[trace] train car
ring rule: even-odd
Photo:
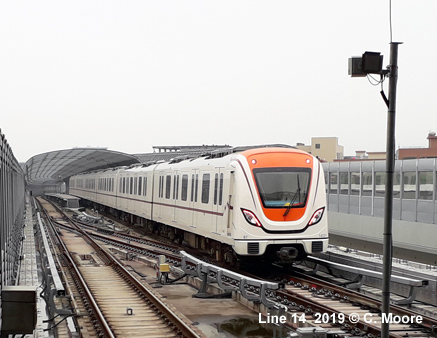
[[[116,209],[132,215],[134,215],[144,219],[151,220],[152,218],[152,203],[153,199],[152,192],[152,182],[153,172],[155,165],[151,166],[135,166],[131,168],[125,168],[117,171],[115,180],[118,182],[116,196]]]
[[[117,201],[115,193],[114,195],[116,182],[115,183],[116,170],[112,169],[102,171],[95,173],[96,182],[97,182],[95,187],[96,193],[96,197],[95,202],[114,208],[117,207],[116,203]]]
[[[115,191],[104,200],[97,198],[93,200],[104,206],[110,206],[107,198],[115,198],[117,211],[129,216],[134,223],[141,223],[151,231],[155,230],[173,240],[185,241],[194,247],[204,249],[217,258],[232,261],[250,257],[263,258],[269,261],[292,261],[308,254],[326,251],[328,244],[328,233],[326,211],[326,197],[323,168],[317,159],[306,152],[289,148],[256,148],[218,158],[203,157],[189,160],[165,162],[146,167],[142,166],[109,171],[114,176],[105,179],[115,182]],[[98,179],[103,177],[101,172],[81,174],[71,178],[72,181]],[[88,189],[78,188],[71,189],[70,193],[86,199],[92,192],[88,183]],[[98,197],[102,193],[96,189],[95,193]]]

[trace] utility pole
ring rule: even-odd
[[[380,74],[382,83],[384,75],[389,77],[389,98],[386,97],[383,91],[380,92],[388,108],[387,123],[386,156],[386,171],[385,194],[384,222],[383,237],[383,271],[382,294],[382,306],[381,310],[383,318],[388,318],[390,307],[390,288],[392,265],[392,229],[393,207],[393,184],[395,164],[395,126],[396,104],[396,93],[398,73],[398,47],[401,42],[390,42],[390,64],[387,70],[382,70],[382,64],[383,56],[376,52],[366,52],[360,57],[351,57],[349,60],[349,74],[353,77],[365,77],[369,74]],[[384,321],[381,323],[381,338],[389,338],[389,323]]]
[[[384,222],[383,243],[383,272],[382,295],[382,314],[388,316],[390,309],[390,286],[392,267],[392,227],[393,205],[393,184],[395,164],[395,126],[396,104],[396,93],[398,73],[398,50],[399,42],[390,42],[390,62],[388,75],[389,79],[389,95],[388,102],[387,125],[386,156],[386,171],[385,194]],[[383,321],[382,324],[381,338],[389,338],[389,323]]]

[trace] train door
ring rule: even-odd
[[[178,223],[178,208],[179,190],[179,186],[180,180],[179,175],[179,171],[175,171],[174,173],[173,182],[173,197],[172,195],[173,201],[173,219],[172,217],[173,222]]]
[[[191,179],[191,183],[190,204],[190,209],[192,217],[191,218],[191,222],[190,227],[196,228],[197,226],[198,211],[197,213],[198,206],[197,208],[199,193],[199,171],[200,170],[196,169],[192,171]]]
[[[216,168],[216,171],[214,175],[213,206],[214,204],[213,210],[215,214],[215,233],[222,235],[223,230],[222,229],[225,212],[223,207],[224,179],[224,168]]]
[[[154,183],[155,184],[157,189],[153,189],[156,190],[155,196],[158,198],[154,199],[153,211],[154,215],[154,220],[159,221],[161,221],[162,217],[162,211],[163,207],[162,206],[164,195],[164,189],[165,177],[164,172],[156,172],[155,176]]]
[[[233,202],[234,196],[234,180],[235,182],[234,175],[234,171],[230,171],[228,188],[228,192],[226,204],[226,208],[228,211],[227,215],[226,228],[226,235],[231,237],[232,233],[233,211],[233,206],[234,200]]]

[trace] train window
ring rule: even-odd
[[[360,174],[357,172],[351,172],[350,175],[350,194],[353,195],[359,195],[360,191]]]
[[[432,200],[433,198],[433,172],[428,171],[430,172],[419,172],[419,199],[428,200]]]
[[[372,196],[372,173],[370,172],[363,172],[362,175],[362,196]]]
[[[217,203],[218,197],[218,175],[216,172],[214,182],[214,205],[218,204]]]
[[[158,193],[158,197],[161,197],[161,177],[159,177],[159,186]]]
[[[176,190],[176,199],[178,199],[179,191],[179,182],[180,178],[179,180],[179,175],[177,175],[177,179]]]
[[[144,177],[144,180],[143,193],[144,196],[147,196],[147,177]]]
[[[330,173],[329,194],[337,194],[338,188],[338,174],[336,173]]]
[[[133,189],[133,177],[130,177],[130,187],[129,194],[133,194],[134,190]]]
[[[378,197],[384,197],[385,195],[386,174],[385,172],[384,172],[375,172],[375,196]]]
[[[142,177],[139,177],[138,184],[138,195],[141,195],[142,193]]]
[[[122,193],[122,179],[120,176],[119,183],[119,193]]]
[[[181,195],[181,199],[182,201],[186,201],[187,200],[188,190],[188,174],[187,176],[186,174],[182,176],[182,180]]]
[[[138,181],[136,176],[134,179],[134,187],[133,194],[136,195],[137,195],[137,189]]]
[[[176,200],[178,199],[179,181],[179,175],[174,175],[173,192],[173,199]]]
[[[303,207],[305,206],[310,183],[311,169],[307,168],[299,168],[280,167],[276,168],[261,168],[253,170],[260,197],[265,208],[274,208]]]
[[[222,172],[220,175],[220,179],[219,196],[219,205],[222,205],[223,195],[223,186],[224,176]]]
[[[163,194],[164,188],[164,176],[161,176],[160,179],[159,195],[160,198],[163,198],[164,196],[164,192]]]
[[[159,185],[158,194],[159,198],[161,198],[162,192],[162,177],[159,177]]]
[[[127,178],[123,177],[123,191],[121,192],[126,193],[126,179]]]
[[[349,193],[349,176],[347,172],[341,172],[340,175],[340,194],[344,195],[348,195]]]
[[[402,193],[403,191],[402,198],[405,199],[415,199],[416,197],[416,172],[404,172],[403,175],[403,180]]]
[[[210,183],[210,174],[203,174],[202,179],[202,185],[201,202],[206,204],[209,203],[209,199]]]
[[[195,176],[196,175],[192,174],[191,181],[191,202],[195,201],[194,200],[194,192]]]
[[[171,185],[171,175],[167,175],[166,177],[166,181],[165,194],[166,199],[170,199]]]
[[[196,174],[195,177],[195,189],[194,202],[197,202],[198,198],[198,174]]]

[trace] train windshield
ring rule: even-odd
[[[311,168],[300,168],[281,167],[277,168],[262,168],[254,169],[253,171],[260,196],[263,204],[265,208],[288,208],[304,207],[306,203],[309,188],[311,172]]]

